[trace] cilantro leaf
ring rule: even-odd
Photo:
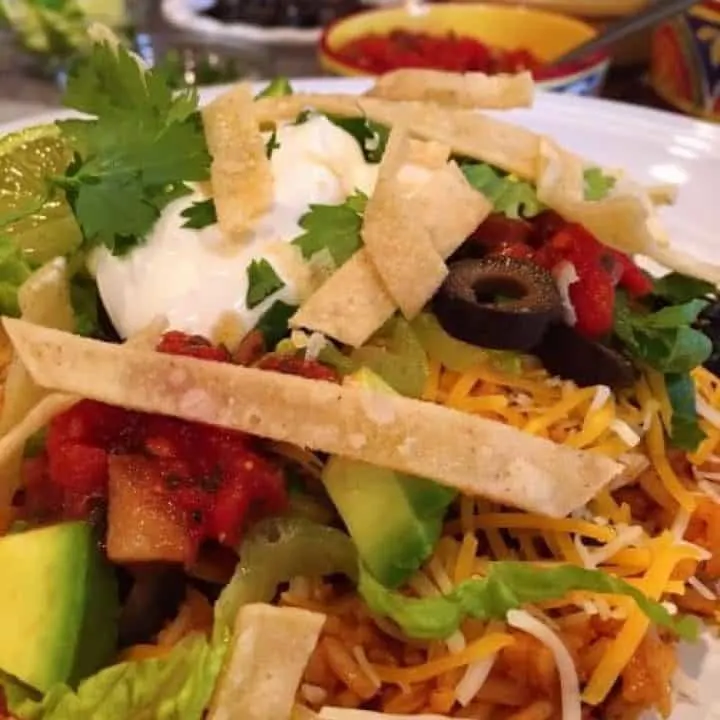
[[[502,174],[489,165],[482,163],[468,163],[461,166],[463,172],[470,185],[483,194],[492,202],[495,211],[513,219],[534,217],[545,209],[544,205],[539,201],[534,187],[527,182],[514,179],[509,176]]]
[[[277,139],[277,133],[274,129],[271,134],[266,143],[266,155],[269,160],[272,156],[274,151],[280,148],[280,145]]]
[[[180,215],[187,219],[183,226],[185,228],[196,229],[200,229],[217,223],[217,217],[214,202],[211,198],[202,201],[196,202],[184,210]]]
[[[467,616],[482,620],[504,619],[509,611],[530,603],[536,603],[559,598],[574,590],[586,590],[598,593],[623,595],[632,598],[643,613],[655,624],[672,629],[684,639],[697,638],[698,625],[693,617],[672,617],[661,603],[650,600],[640,591],[624,581],[599,570],[590,570],[570,565],[548,568],[542,568],[519,562],[501,561],[490,563],[486,577],[463,581],[449,593],[438,597],[412,598],[389,590],[382,585],[362,567],[358,591],[375,614],[390,617],[410,638],[448,638]]]
[[[632,357],[656,370],[665,373],[685,373],[702,364],[711,355],[712,344],[705,334],[690,327],[699,313],[706,305],[705,301],[696,300],[680,305],[666,307],[657,312],[644,314],[631,309],[623,292],[616,295],[615,310],[614,331]]]
[[[272,97],[280,97],[292,95],[294,91],[288,78],[280,76],[274,79],[260,92],[256,95],[256,99]]]
[[[358,250],[362,243],[360,234],[362,222],[362,217],[367,201],[367,196],[357,190],[341,205],[311,205],[309,212],[302,216],[298,223],[306,232],[292,241],[301,251],[304,258],[308,259],[323,249],[328,249],[337,267],[341,266]]]
[[[615,177],[604,174],[601,168],[595,167],[584,170],[584,198],[588,201],[599,201],[605,198],[615,186],[617,181]]]
[[[280,340],[288,334],[288,322],[298,309],[297,306],[290,305],[277,299],[271,306],[260,318],[255,328],[261,332],[265,340],[266,346],[270,348],[274,348]]]
[[[388,128],[364,117],[350,118],[328,114],[325,116],[334,124],[354,137],[360,146],[367,162],[374,163],[379,163],[384,153],[389,137],[389,132]]]
[[[268,261],[264,258],[259,260],[252,260],[247,269],[248,288],[246,295],[246,304],[248,308],[252,309],[276,292],[283,288],[285,284]]]
[[[309,109],[305,109],[300,111],[292,124],[297,126],[303,124],[309,120],[313,116],[313,112]]]
[[[653,294],[671,303],[685,303],[697,298],[703,298],[717,293],[717,289],[712,283],[675,272],[672,272],[654,281],[653,286]]]
[[[64,100],[67,106],[97,116],[92,120],[60,122],[59,127],[74,149],[75,155],[64,175],[51,178],[51,185],[62,188],[83,232],[85,250],[103,244],[117,255],[128,251],[143,240],[162,211],[173,200],[190,191],[185,182],[202,181],[209,177],[210,160],[199,114],[197,94],[193,89],[174,94],[160,70],[146,70],[135,56],[124,48],[104,42],[94,45],[90,53],[71,70]]]
[[[673,446],[689,451],[694,451],[706,436],[699,425],[695,399],[696,390],[694,382],[689,373],[676,374],[671,373],[664,376],[665,385],[672,409],[671,426],[668,430]]]
[[[83,273],[77,273],[70,278],[70,298],[75,317],[75,330],[77,334],[89,337],[97,337],[99,330],[98,308],[100,300],[97,285],[94,279]]]

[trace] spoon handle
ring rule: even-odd
[[[643,29],[651,27],[668,18],[681,12],[690,6],[696,4],[697,0],[661,0],[657,2],[653,2],[645,9],[629,17],[618,21],[610,25],[601,33],[592,39],[570,50],[550,63],[554,66],[577,60],[587,54],[601,49]]]

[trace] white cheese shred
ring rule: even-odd
[[[698,414],[710,423],[717,428],[720,428],[720,412],[707,403],[703,398],[698,395],[696,398],[696,407]]]
[[[550,628],[527,612],[522,610],[510,610],[507,615],[507,621],[510,626],[523,631],[534,637],[551,651],[554,658],[560,679],[562,703],[562,720],[581,720],[582,714],[582,708],[578,677],[573,660],[567,648],[559,637]]]
[[[611,391],[609,387],[605,385],[597,385],[593,399],[589,407],[588,414],[595,412],[603,408],[611,396]]]
[[[694,576],[687,579],[687,584],[691,587],[703,598],[712,601],[718,600],[716,593],[703,583],[696,577]]]
[[[352,653],[360,668],[376,689],[380,688],[382,684],[380,679],[372,665],[369,661],[362,646],[357,645],[352,648]]]
[[[485,683],[493,667],[497,657],[497,653],[494,653],[487,657],[472,663],[468,666],[462,678],[456,687],[455,693],[455,697],[457,701],[462,707],[466,707],[480,691]]]
[[[630,447],[635,447],[641,442],[641,438],[629,424],[622,420],[616,418],[611,421],[609,426],[612,431],[627,445]]]

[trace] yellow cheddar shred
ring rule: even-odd
[[[391,666],[373,665],[374,670],[381,681],[403,685],[425,682],[456,668],[460,668],[485,658],[512,644],[514,640],[512,636],[506,633],[490,633],[472,642],[463,650],[454,654],[449,654],[417,666],[400,668]]]

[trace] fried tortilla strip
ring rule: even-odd
[[[667,183],[663,184],[659,184],[646,187],[646,192],[654,205],[659,206],[674,205],[677,200],[679,186],[675,184]]]
[[[607,457],[558,445],[497,422],[418,400],[253,368],[206,361],[112,345],[5,318],[5,327],[18,354],[35,381],[42,386],[131,409],[202,422],[361,461],[428,478],[472,496],[482,496],[496,502],[552,516],[564,516],[588,502],[624,468]]]
[[[441,285],[448,273],[444,260],[433,245],[431,231],[414,212],[417,205],[405,191],[398,177],[399,171],[407,162],[409,154],[409,139],[404,129],[397,125],[392,131],[380,166],[377,183],[365,209],[361,233],[365,250],[388,292],[405,317],[411,319],[420,311]]]
[[[20,357],[13,361],[24,374],[25,380],[38,394],[38,401],[0,437],[0,470],[5,478],[19,477],[19,467],[25,445],[30,438],[48,425],[55,416],[69,409],[83,398],[72,394],[58,393],[47,394],[46,391],[36,385],[28,373]],[[154,321],[145,329],[128,340],[124,346],[150,350],[156,345],[157,339],[167,326],[167,322],[163,317]],[[11,484],[3,483],[0,487],[10,490]],[[0,495],[0,500],[12,498],[4,498],[5,490]],[[12,468],[16,468],[14,477],[11,473]]]
[[[537,193],[540,200],[557,211],[567,219],[581,224],[604,244],[629,254],[641,254],[673,270],[709,281],[720,285],[720,266],[701,261],[671,246],[647,190],[625,176],[619,177],[613,192],[606,199],[592,202],[583,199],[583,161],[577,156],[561,148],[547,138],[542,138],[540,145],[540,153],[538,161]]]
[[[426,69],[417,69],[410,68],[396,70],[382,75],[365,95],[394,101],[415,101],[430,102],[445,106],[464,108],[491,109],[506,109],[533,106],[535,86],[530,72],[489,76],[481,72],[455,73]]]
[[[262,126],[294,119],[301,110],[309,108],[346,117],[365,117],[391,129],[397,125],[405,126],[413,136],[447,145],[456,154],[492,164],[523,179],[534,180],[539,147],[540,136],[525,128],[470,110],[445,108],[432,103],[414,102],[395,102],[376,97],[312,94],[276,98],[266,98],[256,101],[254,107],[255,118]]]
[[[290,720],[297,690],[308,661],[315,647],[325,620],[324,615],[297,608],[278,607],[262,604],[251,604],[240,608],[236,619],[229,660],[217,686],[207,720]]]
[[[389,127],[404,125],[412,135],[428,140],[433,140],[450,146],[454,154],[486,162],[524,179],[534,179],[539,148],[540,136],[529,130],[471,110],[450,109],[427,103],[413,102],[395,102],[369,97],[360,97],[357,101],[365,116],[374,121]]]
[[[320,720],[450,720],[449,716],[443,716],[435,714],[419,714],[407,715],[389,714],[373,711],[336,707],[323,707],[318,716]]]
[[[273,179],[264,141],[257,121],[253,113],[253,97],[249,84],[235,86],[206,106],[202,112],[203,120],[208,147],[212,156],[211,175],[212,190],[219,224],[223,232],[230,238],[239,238],[272,203]]]
[[[314,109],[332,115],[339,115],[345,117],[362,117],[363,113],[358,104],[358,97],[354,95],[332,94],[315,94],[299,93],[289,96],[260,98],[254,101],[253,110],[256,120],[260,126],[271,126],[283,122],[294,121],[302,111]]]
[[[3,391],[3,402],[0,414],[0,508],[9,506],[19,484],[23,451],[26,439],[41,428],[34,425],[47,413],[47,407],[41,408],[38,414],[32,412],[48,393],[33,382],[19,358],[13,356],[8,366]],[[75,321],[70,299],[65,258],[60,258],[47,263],[34,272],[20,287],[18,293],[18,302],[23,319],[36,324],[66,330],[74,329]]]
[[[290,319],[289,326],[319,332],[349,346],[360,347],[385,322],[392,316],[396,309],[395,303],[386,290],[381,279],[368,255],[364,249],[359,249],[342,267],[331,275],[310,297]]]
[[[359,347],[393,315],[396,307],[365,249],[361,248],[308,299],[290,321],[291,326],[320,332],[348,345]],[[453,253],[489,214],[492,209],[490,202],[470,186],[456,163],[452,162],[433,174],[431,180],[410,196],[416,224],[426,227],[435,248],[444,259]]]

